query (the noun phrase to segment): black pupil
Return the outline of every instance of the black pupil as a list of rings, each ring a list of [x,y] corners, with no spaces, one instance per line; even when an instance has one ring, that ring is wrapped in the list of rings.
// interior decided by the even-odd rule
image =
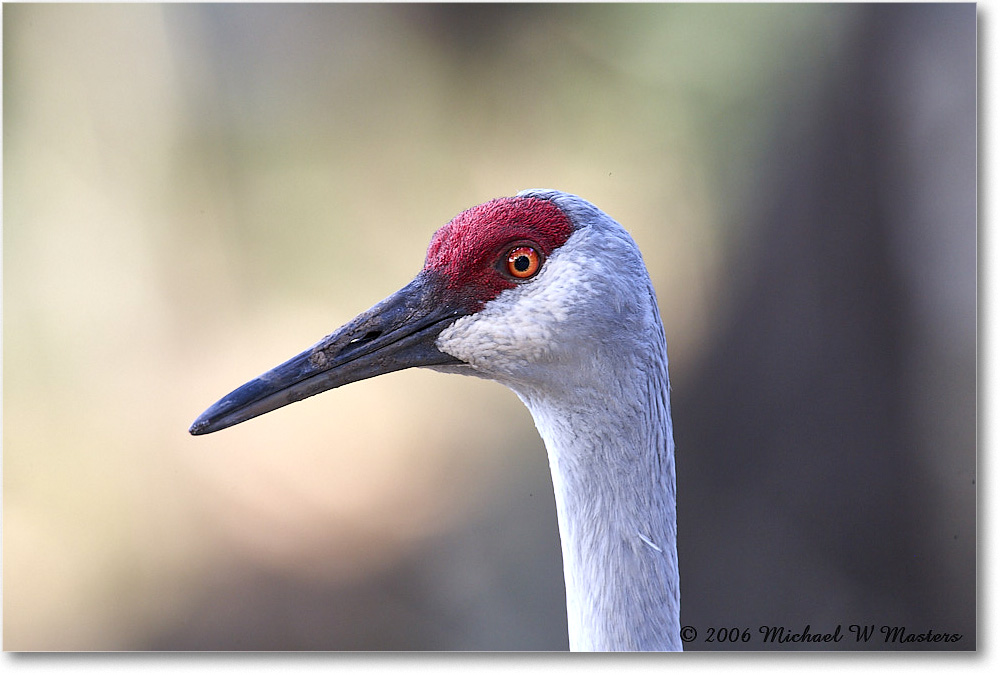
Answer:
[[[528,256],[524,255],[520,255],[515,259],[514,264],[515,269],[520,272],[523,272],[527,270],[530,264],[530,260]]]

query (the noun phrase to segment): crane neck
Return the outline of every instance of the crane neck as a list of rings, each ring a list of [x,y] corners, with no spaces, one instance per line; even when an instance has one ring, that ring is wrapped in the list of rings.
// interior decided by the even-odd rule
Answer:
[[[676,512],[674,455],[665,346],[661,358],[648,358],[642,363],[625,364],[615,375],[614,394],[610,397],[607,368],[595,369],[601,375],[590,387],[584,379],[558,391],[517,392],[532,413],[547,450],[552,475],[563,558],[570,646],[574,650],[680,650],[679,623],[679,581],[676,546]]]

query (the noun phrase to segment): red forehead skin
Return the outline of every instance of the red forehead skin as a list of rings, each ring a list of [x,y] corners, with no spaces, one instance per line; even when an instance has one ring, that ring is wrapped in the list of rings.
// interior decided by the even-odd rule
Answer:
[[[441,274],[444,278],[449,299],[470,310],[476,310],[503,291],[517,284],[496,270],[496,262],[511,244],[529,242],[536,244],[546,258],[569,238],[574,228],[565,213],[550,201],[531,197],[506,197],[493,200],[462,212],[435,233],[429,245],[424,268]]]

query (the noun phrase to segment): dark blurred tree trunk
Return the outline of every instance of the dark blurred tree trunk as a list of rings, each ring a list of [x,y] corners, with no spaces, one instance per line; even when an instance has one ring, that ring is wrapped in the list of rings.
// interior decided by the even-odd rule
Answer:
[[[760,163],[759,202],[745,214],[745,240],[733,251],[732,310],[691,381],[675,388],[683,622],[699,628],[772,625],[823,632],[851,624],[905,625],[909,631],[963,633],[960,643],[886,645],[878,632],[867,648],[975,649],[975,323],[976,151],[975,6],[869,6],[855,23],[854,43],[823,86],[791,87],[784,123]],[[859,649],[852,636],[823,648]],[[819,100],[794,93],[822,91]],[[691,649],[726,647],[697,642]]]

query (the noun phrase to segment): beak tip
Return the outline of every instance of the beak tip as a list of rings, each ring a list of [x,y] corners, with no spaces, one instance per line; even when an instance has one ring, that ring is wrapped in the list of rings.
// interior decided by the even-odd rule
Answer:
[[[193,436],[198,436],[208,434],[218,430],[220,428],[217,424],[213,424],[213,420],[205,413],[202,413],[191,425],[188,431]]]
[[[206,429],[206,423],[199,421],[194,422],[188,430],[192,436],[197,436],[202,435],[209,432]]]

